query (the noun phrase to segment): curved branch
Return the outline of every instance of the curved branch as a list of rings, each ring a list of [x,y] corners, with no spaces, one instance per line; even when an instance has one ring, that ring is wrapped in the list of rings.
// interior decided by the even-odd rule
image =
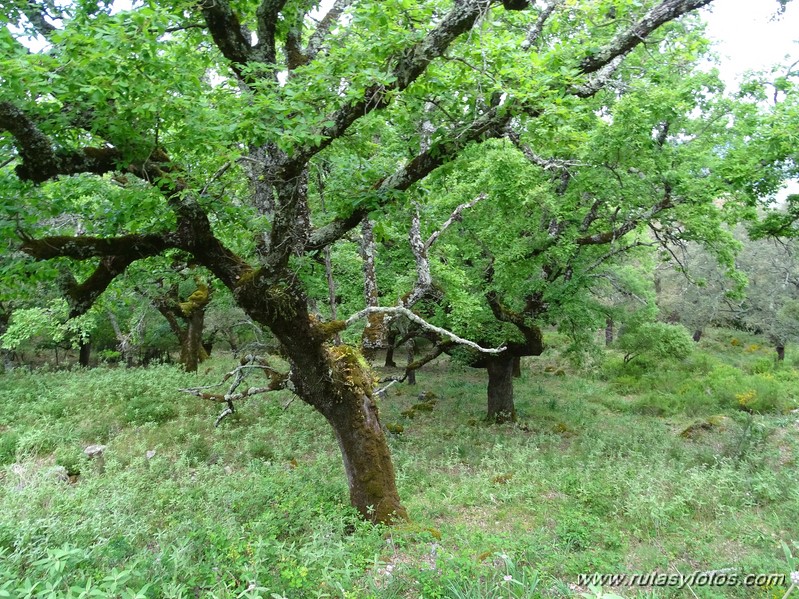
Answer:
[[[391,71],[394,81],[385,85],[376,84],[366,89],[362,98],[344,106],[330,116],[331,125],[320,130],[322,139],[319,144],[305,147],[292,153],[292,163],[304,164],[346,132],[354,122],[377,109],[386,107],[389,101],[388,97],[391,92],[403,91],[421,75],[433,61],[444,53],[454,40],[464,33],[470,30],[480,15],[486,12],[494,0],[463,0],[455,5],[436,27],[432,30],[418,43],[404,52]]]
[[[406,190],[437,168],[455,157],[466,144],[473,142],[502,136],[511,117],[511,112],[504,110],[505,106],[493,108],[478,118],[456,137],[432,144],[430,148],[418,154],[407,164],[373,186],[373,193],[377,193],[377,203],[369,207],[358,208],[349,215],[339,218],[316,230],[310,236],[305,250],[315,251],[320,250],[339,239],[362,221],[371,210],[386,204],[392,199],[393,192]]]
[[[39,184],[58,175],[67,175],[85,172],[99,174],[115,171],[120,155],[115,148],[94,148],[90,147],[75,151],[56,151],[51,141],[26,113],[9,102],[3,100],[0,104],[0,131],[6,131],[12,135],[22,162],[15,168],[18,178]]]
[[[62,280],[65,294],[68,299],[70,308],[69,318],[73,318],[85,314],[113,281],[116,277],[122,274],[135,259],[130,256],[108,256],[101,259],[99,264],[92,274],[79,284],[71,273],[66,273]]]
[[[157,234],[127,235],[111,238],[60,236],[55,236],[36,239],[24,236],[21,250],[38,260],[44,260],[60,257],[82,260],[99,257],[103,258],[113,256],[119,259],[128,259],[133,260],[159,254],[167,249],[180,247],[172,238],[170,233]]]

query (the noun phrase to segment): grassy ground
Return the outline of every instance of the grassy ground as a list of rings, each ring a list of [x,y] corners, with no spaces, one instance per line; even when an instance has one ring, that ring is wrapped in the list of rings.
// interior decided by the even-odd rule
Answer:
[[[414,523],[385,530],[360,523],[348,506],[343,470],[332,433],[320,416],[286,394],[252,399],[217,429],[212,426],[220,407],[175,391],[180,387],[218,380],[233,359],[217,357],[201,375],[188,375],[168,366],[140,369],[99,368],[86,372],[16,372],[0,378],[0,597],[387,597],[543,597],[598,596],[577,580],[583,573],[683,573],[729,569],[741,574],[786,573],[799,569],[799,412],[799,374],[792,353],[779,368],[758,339],[718,330],[680,364],[627,363],[610,352],[591,372],[572,370],[555,349],[526,364],[515,389],[519,423],[505,426],[485,425],[485,373],[444,363],[424,369],[416,387],[394,385],[380,406],[389,434],[401,493]],[[604,591],[627,597],[783,597],[788,585],[749,587],[694,587],[681,589],[605,587]],[[108,445],[102,460],[84,458],[82,448],[95,443]],[[421,392],[435,397],[432,410],[415,409]]]

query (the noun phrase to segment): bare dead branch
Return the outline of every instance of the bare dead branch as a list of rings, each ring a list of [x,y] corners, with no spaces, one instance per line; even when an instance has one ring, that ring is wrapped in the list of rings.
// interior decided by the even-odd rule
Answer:
[[[354,314],[345,321],[345,328],[350,326],[357,321],[371,314],[402,315],[423,328],[439,335],[450,339],[454,342],[471,348],[481,353],[498,354],[504,351],[504,347],[494,349],[484,348],[473,342],[462,338],[447,330],[431,324],[405,307],[399,306],[393,307],[369,307]]]
[[[448,219],[443,223],[439,229],[432,234],[424,244],[424,249],[427,251],[443,232],[453,223],[461,220],[463,211],[473,207],[478,203],[488,197],[486,193],[481,193],[472,200],[457,206]]]
[[[214,422],[216,428],[226,416],[235,413],[234,401],[240,401],[256,395],[289,388],[289,381],[290,373],[283,373],[270,366],[263,357],[249,355],[244,358],[239,366],[224,375],[220,382],[212,385],[178,389],[182,392],[214,402],[227,404],[227,406]],[[249,373],[257,370],[264,372],[270,380],[269,386],[250,387],[242,391],[237,391]],[[211,393],[207,391],[221,386],[232,378],[233,380],[225,393]]]
[[[521,47],[526,50],[532,47],[538,40],[543,30],[545,24],[558,6],[562,4],[562,0],[550,0],[544,8],[539,14],[538,18],[529,31],[527,36]]]

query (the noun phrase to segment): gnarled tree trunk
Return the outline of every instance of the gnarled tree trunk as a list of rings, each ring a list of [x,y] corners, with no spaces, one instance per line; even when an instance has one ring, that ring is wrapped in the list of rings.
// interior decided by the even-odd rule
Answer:
[[[179,360],[187,372],[196,372],[199,364],[209,357],[202,343],[205,311],[210,300],[210,288],[206,284],[198,282],[196,289],[185,302],[179,300],[177,287],[175,286],[166,294],[153,302],[156,308],[165,318],[180,344],[180,356]]]
[[[367,362],[356,348],[345,345],[334,346],[330,340],[344,327],[342,321],[320,324],[309,316],[306,303],[301,294],[274,286],[264,294],[256,289],[239,290],[239,304],[256,320],[268,326],[281,343],[284,352],[291,364],[291,380],[296,394],[325,417],[332,427],[341,451],[352,504],[364,518],[377,523],[387,523],[407,519],[407,512],[400,502],[390,451],[379,420],[379,411],[372,397],[373,380]]]
[[[203,344],[202,339],[204,324],[205,308],[203,307],[192,310],[185,319],[186,325],[181,344],[180,362],[184,367],[187,372],[196,372],[198,368],[199,363],[208,358],[208,354]]]
[[[374,522],[388,523],[400,519],[407,519],[407,512],[401,504],[395,482],[395,474],[388,446],[380,422],[377,408],[371,396],[371,390],[353,388],[342,391],[341,402],[333,405],[323,413],[333,428],[341,451],[348,482],[351,502],[364,517]]]

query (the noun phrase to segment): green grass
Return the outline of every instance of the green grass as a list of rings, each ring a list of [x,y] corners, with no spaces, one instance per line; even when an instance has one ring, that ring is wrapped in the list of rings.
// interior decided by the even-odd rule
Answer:
[[[362,524],[350,508],[343,469],[331,430],[319,415],[284,393],[252,399],[215,429],[219,407],[176,391],[180,387],[216,381],[232,362],[217,358],[205,374],[191,376],[171,367],[7,374],[0,378],[0,597],[104,596],[183,597],[570,597],[588,591],[575,585],[579,573],[693,572],[735,568],[744,573],[789,573],[799,555],[799,422],[793,354],[778,368],[755,339],[732,345],[730,333],[721,331],[701,342],[699,350],[681,364],[623,363],[612,351],[594,373],[574,372],[555,350],[526,363],[515,391],[519,422],[512,426],[485,425],[485,373],[442,363],[425,368],[416,387],[394,385],[380,405],[383,424],[402,424],[402,434],[389,434],[400,492],[414,522],[389,529]],[[786,588],[611,588],[623,597],[782,597]],[[423,391],[437,395],[434,410],[405,416]],[[85,459],[81,449],[97,442],[108,446],[102,461]],[[68,483],[56,474],[58,464],[74,474]]]

